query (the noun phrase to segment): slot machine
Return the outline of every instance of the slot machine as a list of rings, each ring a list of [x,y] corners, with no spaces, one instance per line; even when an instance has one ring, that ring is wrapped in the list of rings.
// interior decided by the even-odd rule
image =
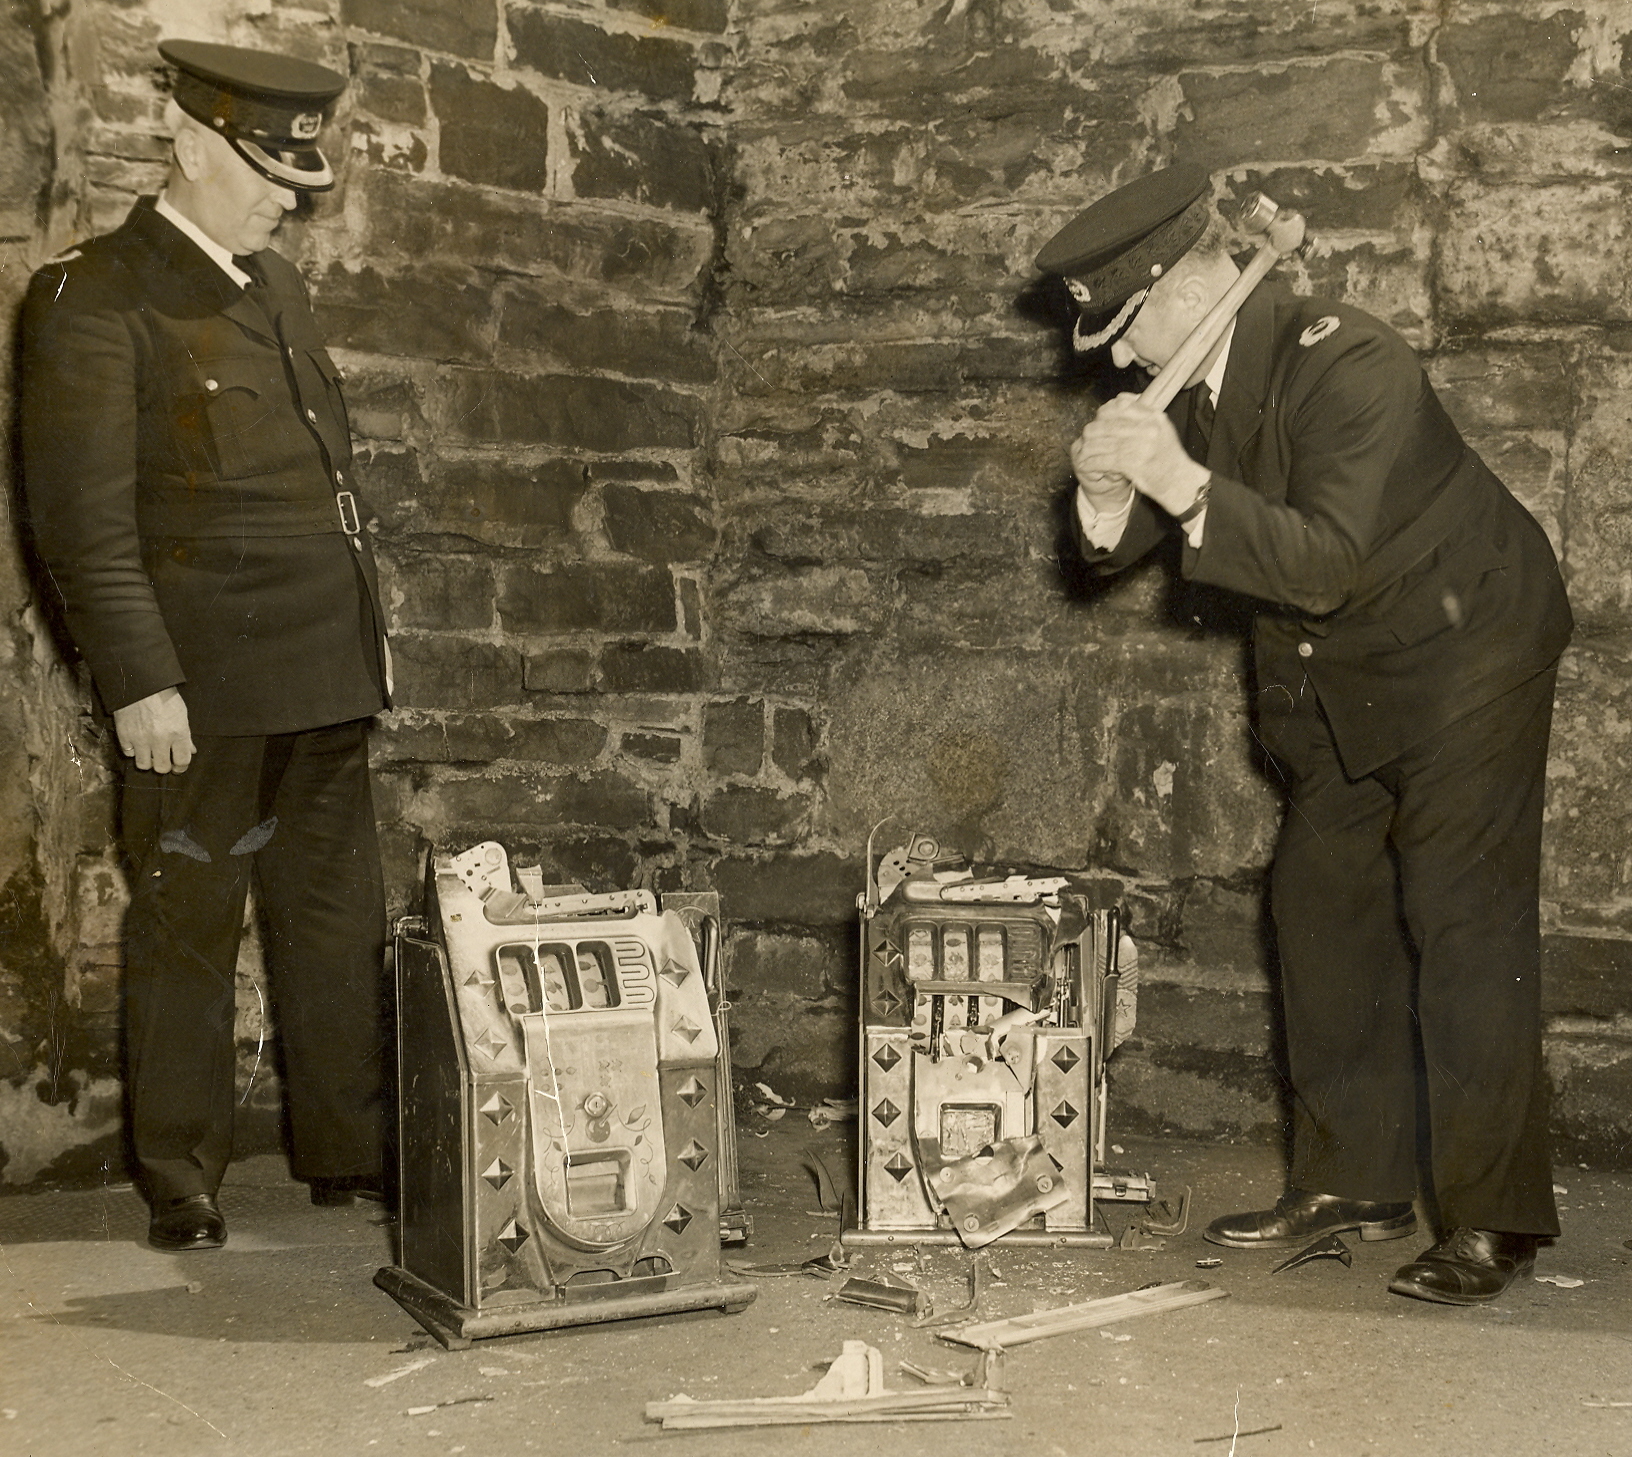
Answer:
[[[395,941],[398,991],[399,1257],[375,1281],[450,1349],[480,1338],[700,1309],[743,1310],[757,1291],[721,1271],[720,1244],[748,1234],[738,1183],[717,895],[590,894],[577,886],[545,886],[536,866],[512,871],[503,846],[488,841],[460,854],[432,855],[425,915],[399,924]]]
[[[869,845],[867,890],[860,896],[861,969],[856,1223],[844,1236],[845,1245],[912,1243],[1111,1245],[1112,1236],[1096,1222],[1096,1201],[1151,1201],[1149,1177],[1105,1169],[1106,1060],[1135,1025],[1137,956],[1118,909],[1090,885],[1005,871],[978,871],[921,835],[874,863]]]

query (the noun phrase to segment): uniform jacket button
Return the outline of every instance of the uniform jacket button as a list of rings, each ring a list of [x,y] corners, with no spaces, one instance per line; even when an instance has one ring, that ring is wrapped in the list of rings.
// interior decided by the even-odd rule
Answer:
[[[219,390],[219,384],[217,380],[210,378],[204,381],[206,391],[213,393]]]
[[[1305,658],[1311,657],[1313,653],[1313,647],[1308,641],[1298,643],[1297,650],[1299,656]]]
[[[306,412],[307,417],[310,422],[316,423],[318,417],[315,410],[309,408]]]

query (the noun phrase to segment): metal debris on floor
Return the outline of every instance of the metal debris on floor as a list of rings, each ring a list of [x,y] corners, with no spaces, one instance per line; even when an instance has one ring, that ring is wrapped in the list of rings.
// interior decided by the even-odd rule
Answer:
[[[479,1395],[452,1399],[440,1402],[406,1408],[404,1414],[408,1416],[420,1416],[429,1414],[455,1406],[490,1403],[496,1399],[490,1395]]]
[[[1234,1449],[1234,1443],[1243,1438],[1269,1434],[1282,1430],[1282,1424],[1278,1423],[1272,1425],[1245,1431],[1240,1431],[1213,1436],[1192,1439],[1197,1445],[1202,1444],[1227,1441],[1232,1443],[1232,1453]]]
[[[1335,1258],[1347,1267],[1352,1267],[1352,1253],[1339,1234],[1333,1233],[1318,1238],[1272,1268],[1271,1274],[1282,1272],[1319,1259]]]
[[[807,1146],[802,1154],[802,1167],[815,1178],[818,1203],[821,1212],[842,1212],[848,1207],[853,1215],[855,1194],[853,1178],[849,1170],[841,1164],[837,1171],[814,1149]]]
[[[854,1121],[857,1115],[857,1100],[853,1098],[836,1098],[828,1097],[819,1104],[813,1105],[809,1111],[808,1118],[811,1124],[818,1129],[825,1128],[835,1123]]]
[[[983,1360],[975,1384],[962,1382],[934,1384],[904,1393],[885,1389],[881,1352],[863,1341],[847,1341],[823,1378],[809,1391],[798,1396],[713,1400],[700,1401],[684,1395],[646,1404],[645,1417],[669,1430],[754,1426],[954,1419],[1002,1419],[1011,1416],[1008,1394],[992,1385],[993,1367]]]
[[[853,1275],[841,1283],[835,1292],[837,1298],[848,1303],[909,1315],[920,1319],[931,1314],[930,1298],[927,1293],[905,1281],[875,1280]]]
[[[1191,1280],[1165,1283],[1086,1302],[993,1321],[963,1325],[937,1332],[941,1340],[982,1349],[1006,1349],[1050,1336],[1097,1327],[1140,1316],[1159,1313],[1226,1297],[1229,1292],[1203,1281]]]
[[[800,1261],[751,1264],[733,1261],[727,1261],[728,1268],[735,1274],[753,1277],[793,1275],[803,1275],[826,1279],[849,1270],[849,1256],[841,1244],[836,1241],[825,1254]]]
[[[963,1304],[937,1311],[932,1308],[925,1311],[914,1323],[915,1328],[933,1328],[975,1319],[979,1314],[987,1278],[995,1278],[995,1272],[984,1255],[976,1255],[971,1261],[967,1286],[967,1298]]]

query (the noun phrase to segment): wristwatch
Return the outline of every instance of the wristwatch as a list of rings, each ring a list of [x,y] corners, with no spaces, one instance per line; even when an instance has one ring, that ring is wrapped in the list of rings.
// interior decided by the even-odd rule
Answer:
[[[1196,495],[1188,507],[1176,515],[1176,521],[1182,525],[1189,523],[1206,508],[1210,491],[1211,475],[1202,483]]]

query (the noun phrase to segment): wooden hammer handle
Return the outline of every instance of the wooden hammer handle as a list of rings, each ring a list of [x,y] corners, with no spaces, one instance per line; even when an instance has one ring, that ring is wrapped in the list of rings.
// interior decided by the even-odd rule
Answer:
[[[1278,215],[1268,235],[1238,277],[1187,336],[1164,367],[1139,398],[1152,411],[1163,411],[1189,382],[1191,376],[1225,332],[1251,292],[1281,257],[1302,245],[1304,235],[1301,214]]]

